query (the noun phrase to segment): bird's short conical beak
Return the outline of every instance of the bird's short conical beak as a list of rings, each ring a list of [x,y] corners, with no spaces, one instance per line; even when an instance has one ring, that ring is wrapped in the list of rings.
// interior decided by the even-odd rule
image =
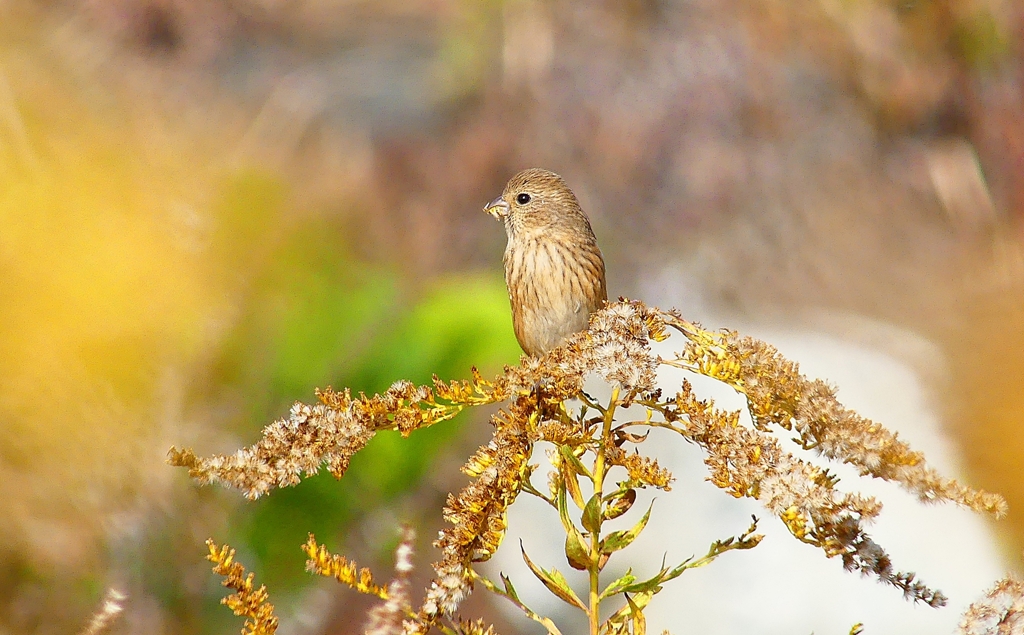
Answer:
[[[500,196],[499,196],[485,206],[484,211],[497,219],[502,219],[509,213],[510,209],[509,204]]]

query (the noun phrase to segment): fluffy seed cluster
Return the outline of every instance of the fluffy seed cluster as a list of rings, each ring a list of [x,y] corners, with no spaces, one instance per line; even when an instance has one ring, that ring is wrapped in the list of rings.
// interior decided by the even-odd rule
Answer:
[[[666,337],[662,320],[657,311],[650,309],[636,301],[615,303],[591,316],[589,330],[570,338],[565,346],[552,351],[544,360],[554,370],[583,377],[593,372],[598,374],[609,384],[621,386],[636,393],[647,393],[654,389],[659,358],[651,353],[650,340],[658,341]]]
[[[963,616],[959,626],[959,632],[963,635],[1024,635],[1024,582],[1012,576],[999,581],[986,592],[985,596],[970,606]]]
[[[364,447],[380,429],[398,430],[407,436],[414,429],[452,418],[463,406],[437,403],[430,388],[423,386],[418,387],[407,381],[397,381],[382,395],[352,397],[349,391],[337,392],[329,389],[317,392],[321,402],[312,406],[300,403],[294,404],[287,417],[267,426],[260,441],[231,455],[217,455],[201,459],[190,449],[179,450],[173,447],[169,450],[169,464],[188,468],[190,476],[204,484],[218,482],[239,489],[250,499],[255,499],[277,487],[295,486],[305,476],[316,474],[323,465],[338,479],[344,474],[353,455]]]

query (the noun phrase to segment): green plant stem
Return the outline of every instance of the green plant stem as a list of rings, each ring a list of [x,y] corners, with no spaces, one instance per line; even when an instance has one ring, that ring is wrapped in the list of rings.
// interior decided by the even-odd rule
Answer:
[[[590,587],[589,598],[589,629],[590,635],[599,635],[600,627],[600,587],[599,583],[600,563],[601,556],[600,551],[601,536],[600,528],[601,518],[599,514],[598,521],[598,527],[591,534],[591,556],[589,568]],[[615,385],[610,398],[608,407],[604,412],[603,429],[598,441],[597,454],[594,465],[593,480],[594,496],[603,497],[603,488],[606,475],[606,445],[610,439],[615,410],[618,402],[620,387]]]

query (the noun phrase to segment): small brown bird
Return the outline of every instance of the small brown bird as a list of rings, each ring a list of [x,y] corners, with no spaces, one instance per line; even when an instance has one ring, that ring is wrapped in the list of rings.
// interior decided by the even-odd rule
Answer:
[[[567,337],[586,328],[590,314],[601,308],[607,299],[604,261],[591,226],[576,197],[559,175],[545,170],[533,168],[517,173],[507,184],[502,195],[489,203],[483,210],[504,222],[508,240],[504,255],[505,278],[510,300],[515,334],[523,350],[530,355],[539,356],[557,346]]]

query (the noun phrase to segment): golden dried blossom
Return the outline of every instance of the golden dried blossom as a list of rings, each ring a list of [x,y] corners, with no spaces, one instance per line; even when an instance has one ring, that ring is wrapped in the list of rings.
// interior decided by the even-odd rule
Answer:
[[[222,585],[236,592],[222,599],[221,603],[229,607],[237,615],[246,617],[245,623],[241,631],[242,635],[272,635],[277,631],[278,619],[274,614],[274,607],[268,600],[268,594],[264,585],[254,589],[254,575],[250,573],[246,575],[245,567],[234,560],[235,550],[226,545],[219,547],[211,540],[206,541],[209,551],[207,559],[214,563],[213,572],[225,577]]]
[[[640,454],[636,452],[631,453],[617,447],[606,448],[606,459],[610,465],[617,465],[625,468],[628,474],[630,487],[652,486],[667,491],[671,490],[670,484],[673,478],[670,472],[658,464],[657,460]]]
[[[331,577],[363,594],[374,595],[382,599],[388,599],[388,594],[386,588],[375,583],[371,571],[367,568],[359,568],[356,563],[342,556],[330,553],[325,546],[318,544],[311,533],[302,548],[307,557],[306,570],[312,573],[326,577]]]
[[[478,619],[471,622],[469,621],[459,621],[459,633],[463,635],[498,635],[492,625],[487,625],[482,619]]]

